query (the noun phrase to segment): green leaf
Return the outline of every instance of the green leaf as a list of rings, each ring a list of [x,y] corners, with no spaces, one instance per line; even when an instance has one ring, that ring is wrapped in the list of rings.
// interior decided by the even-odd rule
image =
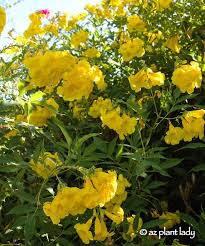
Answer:
[[[10,210],[7,214],[11,214],[20,215],[26,214],[30,212],[33,212],[34,211],[34,207],[31,207],[31,205],[19,205],[21,206],[16,206]]]
[[[53,118],[53,122],[59,127],[63,134],[66,140],[68,147],[68,151],[70,148],[72,143],[72,139],[68,133],[63,123],[59,120],[55,118]]]
[[[181,213],[180,212],[180,217],[183,221],[192,226],[194,230],[199,231],[199,225],[197,221],[191,216],[187,214]]]
[[[194,149],[201,148],[205,148],[205,144],[203,143],[190,143],[181,148],[176,151],[178,151],[184,149]]]
[[[34,163],[37,163],[40,155],[41,155],[41,153],[44,148],[44,140],[42,140],[37,146],[34,153],[33,157]]]
[[[152,220],[147,222],[143,224],[143,228],[146,229],[157,227],[163,224],[168,220],[165,219],[154,219],[156,220]]]
[[[25,223],[24,230],[24,234],[26,241],[29,241],[33,236],[35,232],[35,217],[33,215],[29,215],[27,218],[27,219]]]
[[[163,169],[168,169],[175,166],[179,164],[184,160],[182,159],[169,159],[161,163],[161,165]]]
[[[99,133],[92,133],[85,135],[76,141],[76,142],[75,146],[77,150],[79,150],[84,142],[93,137],[95,137],[99,135]]]
[[[195,171],[196,172],[201,171],[205,171],[205,164],[200,164],[191,169],[191,171]]]
[[[107,152],[108,156],[112,156],[113,153],[116,146],[116,144],[118,137],[117,136],[114,138],[113,139],[108,145],[108,154]]]

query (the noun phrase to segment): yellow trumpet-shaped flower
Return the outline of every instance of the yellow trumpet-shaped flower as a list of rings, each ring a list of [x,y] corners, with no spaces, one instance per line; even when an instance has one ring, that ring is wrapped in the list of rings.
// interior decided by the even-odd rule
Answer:
[[[108,237],[112,235],[112,233],[109,233],[107,229],[106,225],[104,221],[104,217],[102,213],[101,212],[100,219],[97,214],[96,216],[95,223],[95,233],[94,240],[101,241],[103,241]]]
[[[92,223],[93,218],[92,218],[87,221],[87,222],[83,224],[77,223],[74,227],[80,238],[84,244],[88,244],[93,240],[93,236],[91,231],[90,230]]]
[[[184,135],[183,129],[179,127],[174,127],[170,122],[169,125],[169,129],[166,134],[165,138],[165,142],[168,144],[174,145],[179,144],[179,142],[183,139]]]
[[[159,219],[166,219],[167,221],[161,225],[160,224],[159,228],[164,228],[165,226],[166,230],[172,229],[171,228],[177,224],[180,224],[180,219],[179,215],[178,215],[175,213],[167,212],[163,212],[161,216],[159,216]]]
[[[182,65],[175,70],[173,74],[172,79],[173,84],[177,86],[180,90],[180,91],[184,93],[187,92],[190,94],[193,93],[195,88],[199,88],[201,87],[202,77],[202,73],[198,63],[193,61],[189,64],[191,65]]]
[[[171,52],[179,53],[181,48],[179,44],[179,36],[177,35],[175,36],[174,36],[168,39],[165,44],[166,46],[167,47],[173,51]]]

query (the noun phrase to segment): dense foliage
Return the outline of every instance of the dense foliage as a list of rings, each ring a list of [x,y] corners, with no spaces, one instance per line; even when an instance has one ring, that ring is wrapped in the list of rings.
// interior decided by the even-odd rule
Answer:
[[[71,246],[88,244],[93,245],[123,245],[127,246],[140,245],[144,246],[155,245],[205,245],[205,214],[204,210],[205,194],[204,134],[205,94],[204,74],[205,70],[205,0],[103,0],[98,6],[87,5],[84,12],[74,16],[68,16],[63,13],[52,14],[46,9],[30,14],[30,25],[20,37],[13,32],[9,33],[12,42],[1,49],[0,78],[0,199],[0,241],[1,245],[48,245]],[[6,24],[6,10],[0,7],[0,34]],[[179,230],[194,231],[194,235],[179,235]]]

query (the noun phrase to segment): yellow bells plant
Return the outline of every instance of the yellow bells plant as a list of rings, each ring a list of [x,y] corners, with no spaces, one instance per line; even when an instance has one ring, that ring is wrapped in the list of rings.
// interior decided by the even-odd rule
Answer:
[[[186,92],[189,94],[193,93],[195,88],[199,88],[201,87],[202,77],[202,73],[198,63],[193,61],[189,63],[191,64],[183,65],[182,65],[175,69],[172,76],[172,83],[177,86],[180,90],[180,91],[184,93]]]
[[[4,8],[0,6],[0,34],[1,34],[3,30],[6,23],[6,13]]]

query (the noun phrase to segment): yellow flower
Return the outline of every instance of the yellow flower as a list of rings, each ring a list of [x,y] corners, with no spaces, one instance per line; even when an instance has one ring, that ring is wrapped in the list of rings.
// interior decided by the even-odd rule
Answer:
[[[161,216],[159,216],[159,219],[166,219],[167,221],[158,227],[162,229],[165,227],[167,231],[168,230],[171,229],[173,227],[177,224],[180,224],[180,219],[179,215],[178,215],[175,213],[167,212],[163,212]]]
[[[120,114],[120,109],[119,107],[117,108],[112,110],[108,112],[103,112],[101,115],[101,120],[103,124],[103,126],[107,126],[111,129],[112,129],[118,133],[120,139],[122,140],[124,139],[126,135],[134,133],[136,124],[137,124],[137,119],[129,116],[124,113],[121,117]]]
[[[38,105],[30,112],[27,118],[28,123],[37,126],[41,127],[45,125],[47,125],[46,124],[48,120],[49,119],[56,116],[56,111],[57,111],[59,107],[57,103],[56,103],[54,99],[51,98],[46,101],[47,107],[43,107]]]
[[[58,26],[55,24],[48,24],[44,27],[45,33],[52,33],[53,35],[58,36]]]
[[[177,86],[183,93],[187,92],[190,94],[194,92],[194,88],[199,88],[201,87],[202,77],[202,73],[198,63],[193,61],[189,64],[191,65],[182,65],[174,71],[172,78],[172,80],[173,84]]]
[[[185,113],[182,119],[182,122],[184,134],[184,141],[189,141],[189,142],[194,138],[196,138],[203,139],[204,135],[204,126],[205,122],[203,118],[205,113],[205,111],[203,110],[196,110],[189,112]]]
[[[65,101],[69,101],[80,100],[84,97],[87,99],[92,91],[94,86],[93,81],[93,70],[89,63],[85,60],[80,60],[73,68],[73,69],[68,72],[64,73],[62,77],[63,81],[62,86],[57,87],[57,93],[61,96],[62,96]]]
[[[143,46],[144,46],[144,41],[138,38],[134,38],[133,40],[129,40],[125,43],[120,46],[119,53],[121,53],[124,61],[129,61],[136,57],[141,57],[145,54],[145,50]]]
[[[83,224],[77,223],[74,227],[80,238],[84,244],[88,244],[93,240],[93,236],[91,231],[90,230],[92,223],[92,219],[94,218],[89,219],[85,224]]]
[[[101,53],[94,47],[92,48],[90,48],[86,50],[83,54],[83,56],[88,57],[86,58],[91,58],[100,57],[101,55]]]
[[[134,225],[134,220],[136,216],[135,215],[131,215],[133,216],[127,217],[128,225],[128,230],[127,232],[122,234],[122,235],[125,240],[129,240],[129,239],[133,240],[136,236],[139,230],[141,229],[143,222],[141,218],[142,217],[139,217],[137,230],[134,230],[133,223]]]
[[[136,15],[131,15],[133,16],[129,16],[127,19],[128,23],[128,30],[129,32],[140,31],[142,32],[146,30],[146,25],[144,21],[142,20],[140,16]]]
[[[98,99],[94,101],[92,105],[89,110],[89,113],[88,114],[94,118],[96,118],[100,117],[102,113],[104,113],[113,109],[112,103],[110,99],[103,99],[102,97],[98,97]]]
[[[106,224],[105,224],[103,215],[101,213],[100,218],[100,220],[97,214],[96,216],[95,223],[95,233],[94,240],[100,241],[104,241],[105,239],[111,235],[107,230]]]
[[[53,154],[52,154],[48,152],[44,152],[42,156],[40,156],[36,164],[33,159],[30,162],[31,167],[34,172],[36,172],[36,174],[44,179],[46,179],[50,177],[48,176],[53,176],[57,174],[58,173],[57,168],[58,167],[62,165],[63,165],[59,158],[57,153]]]
[[[71,36],[71,44],[74,48],[78,48],[81,44],[81,46],[85,44],[88,38],[89,34],[89,33],[84,30],[80,30],[79,32],[75,33]]]
[[[143,69],[139,71],[139,72],[134,75],[131,75],[129,78],[128,77],[131,88],[136,92],[142,91],[141,90],[141,88],[151,89],[153,86],[160,86],[164,84],[165,76],[163,73],[159,72],[154,72],[149,68],[145,70]]]
[[[67,24],[67,20],[68,16],[67,13],[62,14],[64,15],[59,15],[58,18],[58,26],[63,29],[66,28]]]
[[[96,191],[98,192],[99,198],[99,204],[101,208],[103,206],[114,197],[117,189],[117,175],[115,171],[108,171],[108,173],[104,172],[100,169],[96,169],[95,173],[90,176],[89,179],[91,180],[91,184]]]
[[[104,76],[102,72],[99,68],[100,67],[94,66],[92,67],[93,75],[93,80],[96,84],[98,89],[101,90],[102,90],[106,89],[107,85],[104,80]]]
[[[29,26],[25,32],[24,31],[24,36],[25,38],[29,38],[34,36],[36,35],[40,35],[44,34],[44,30],[41,26],[42,22],[41,21],[42,14],[41,14],[37,12],[36,13],[32,13],[29,17],[31,21],[30,25]]]
[[[181,48],[179,44],[179,36],[177,35],[175,36],[174,36],[168,39],[165,44],[166,46],[167,47],[173,51],[173,52],[178,53],[179,53]]]
[[[156,6],[158,10],[169,8],[171,3],[172,3],[172,0],[155,0],[156,2]]]
[[[39,52],[33,56],[26,56],[23,61],[24,65],[29,69],[30,83],[32,85],[35,87],[50,87],[54,88],[59,83],[62,78],[63,74],[67,71],[72,70],[73,66],[77,63],[77,59],[68,52],[66,51],[57,51],[49,50],[44,53],[44,54]]]
[[[184,135],[183,129],[179,127],[174,127],[171,123],[170,121],[169,126],[169,130],[166,132],[165,141],[167,144],[175,145],[180,143],[179,142],[183,139]]]
[[[123,222],[124,218],[124,211],[119,205],[115,205],[112,207],[110,207],[105,210],[105,215],[115,223],[118,225],[119,224]]]
[[[6,13],[4,8],[0,6],[0,34],[1,34],[3,30],[6,23]]]

